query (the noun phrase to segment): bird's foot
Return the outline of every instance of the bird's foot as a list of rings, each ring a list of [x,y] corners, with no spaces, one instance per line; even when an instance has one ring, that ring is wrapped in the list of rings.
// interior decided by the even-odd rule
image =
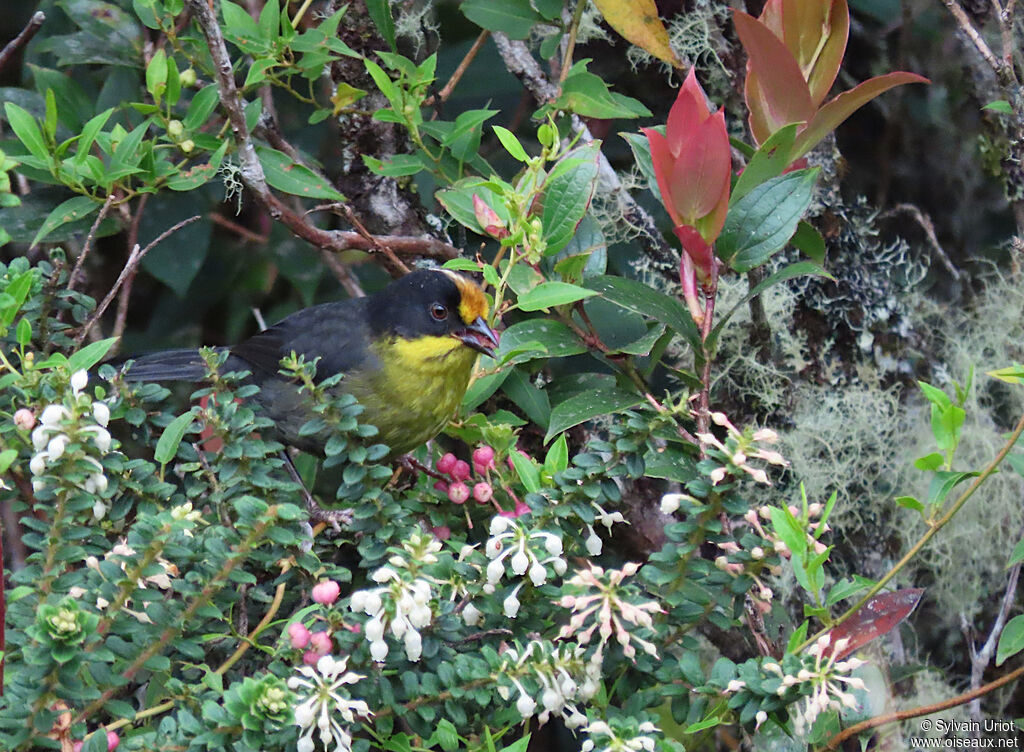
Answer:
[[[350,508],[342,509],[322,509],[311,496],[307,496],[306,505],[311,520],[318,523],[323,522],[329,525],[337,533],[341,533],[341,526],[347,526],[352,523],[354,510]]]

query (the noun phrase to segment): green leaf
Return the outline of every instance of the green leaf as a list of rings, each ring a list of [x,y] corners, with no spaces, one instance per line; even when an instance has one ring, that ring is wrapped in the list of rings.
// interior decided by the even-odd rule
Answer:
[[[999,638],[996,659],[996,667],[1000,666],[1007,659],[1024,649],[1024,615],[1018,615],[1008,622]]]
[[[81,134],[76,147],[77,150],[74,158],[74,162],[79,165],[84,164],[86,159],[89,155],[96,137],[99,134],[113,112],[115,108],[110,108],[90,119],[83,127]]]
[[[154,459],[164,466],[175,458],[178,448],[184,436],[197,417],[190,411],[174,419],[163,431],[157,443]]]
[[[17,105],[7,101],[4,106],[6,115],[9,123],[16,136],[32,155],[44,161],[49,163],[50,157],[44,138],[35,119],[25,110]]]
[[[914,497],[910,496],[899,496],[894,498],[898,506],[920,512],[924,512],[924,505]]]
[[[860,592],[870,586],[862,581],[843,579],[834,584],[829,591],[826,601],[826,605],[831,606]]]
[[[159,48],[153,55],[146,69],[145,77],[147,90],[153,98],[156,104],[159,105],[162,99],[166,89],[167,75],[167,60],[166,55],[163,49]]]
[[[483,230],[476,218],[473,205],[473,194],[477,194],[485,203],[493,209],[507,226],[510,220],[510,216],[502,196],[486,184],[488,182],[480,178],[469,178],[458,181],[448,188],[440,190],[436,193],[436,198],[453,218],[468,229],[478,234],[483,234]]]
[[[34,277],[33,270],[27,270],[11,281],[7,286],[3,296],[6,302],[0,310],[0,324],[5,331],[7,329],[22,306],[31,290]]]
[[[531,319],[515,324],[502,332],[497,353],[500,361],[504,364],[515,364],[542,357],[566,357],[586,353],[586,348],[576,335],[564,324],[558,321],[543,319]]]
[[[989,110],[1005,114],[1012,114],[1013,110],[1011,104],[1006,100],[995,100],[981,107],[984,110]]]
[[[91,343],[71,355],[68,359],[68,368],[73,373],[80,370],[87,370],[91,368],[102,360],[118,338],[112,337]]]
[[[572,239],[590,204],[596,188],[600,150],[600,142],[593,142],[568,153],[558,164],[572,164],[568,169],[559,170],[557,165],[544,183],[542,218],[546,245],[545,255],[553,255],[564,249]]]
[[[969,478],[978,476],[980,473],[975,471],[971,472],[949,471],[937,471],[934,476],[929,486],[929,491],[927,503],[929,506],[941,504],[956,485]]]
[[[776,507],[772,505],[769,509],[773,528],[778,535],[794,555],[802,555],[807,549],[807,538],[803,527],[786,506]]]
[[[1009,568],[1022,561],[1024,561],[1024,538],[1014,546],[1006,566]]]
[[[564,471],[568,466],[568,450],[566,437],[563,432],[552,444],[547,453],[544,462],[544,467],[545,471],[552,475],[556,473]]]
[[[945,463],[945,459],[941,453],[934,452],[914,460],[913,464],[915,468],[923,471],[930,472],[937,470]]]
[[[0,454],[0,473],[5,473],[18,455],[18,451],[14,449],[4,449]]]
[[[534,24],[544,20],[531,6],[529,0],[472,0],[465,0],[459,8],[470,21],[487,30],[503,32],[512,39],[523,40],[529,35]]]
[[[215,153],[211,155],[209,163],[194,165],[175,176],[168,179],[167,186],[172,191],[190,191],[210,181],[217,173],[227,148],[231,142],[224,140]]]
[[[553,103],[554,108],[569,111],[584,117],[604,119],[632,119],[640,117],[649,117],[653,114],[638,100],[611,92],[602,78],[587,71],[578,62],[563,83],[561,95]]]
[[[545,429],[549,422],[551,410],[549,397],[547,392],[534,386],[519,369],[513,369],[502,385],[502,389],[512,402],[522,410],[528,419]]]
[[[527,491],[535,494],[541,490],[540,473],[538,466],[530,459],[524,456],[518,451],[513,449],[509,454],[516,472]]]
[[[693,320],[683,304],[678,300],[661,293],[638,281],[622,277],[610,276],[599,276],[585,280],[585,286],[594,290],[607,300],[626,309],[649,317],[664,324],[677,333],[683,336],[694,348],[699,349],[702,343]]]
[[[819,265],[823,265],[826,252],[826,248],[824,239],[818,230],[806,221],[802,220],[798,223],[796,231],[790,240],[791,244]]]
[[[553,437],[566,430],[598,416],[622,412],[643,402],[643,397],[635,393],[613,388],[599,388],[582,392],[567,399],[552,408],[549,427],[543,442],[547,443]]]
[[[45,95],[45,116],[43,122],[45,136],[51,142],[55,142],[58,122],[58,116],[55,96],[52,88],[47,88]]]
[[[193,96],[188,108],[186,115],[182,122],[187,132],[201,128],[219,104],[219,92],[216,85],[210,84],[199,91]]]
[[[809,621],[804,621],[794,632],[788,641],[787,646],[786,653],[795,653],[797,646],[801,645],[806,639],[809,626]]]
[[[513,133],[504,127],[495,125],[492,129],[507,152],[514,158],[524,163],[529,161],[529,157],[525,150]]]
[[[22,318],[19,322],[16,328],[16,340],[22,347],[26,346],[30,343],[32,334],[32,328],[30,323],[27,318]]]
[[[627,141],[633,153],[635,161],[646,181],[648,188],[654,196],[658,203],[663,203],[652,160],[649,141],[646,135],[642,133],[619,132],[621,136]],[[658,126],[653,129],[664,135],[665,126]]]
[[[279,65],[279,61],[273,58],[259,58],[254,60],[247,73],[243,88],[247,88],[262,82],[267,79],[267,71]],[[268,7],[272,4],[268,3]]]
[[[257,146],[257,153],[264,170],[266,181],[270,186],[289,194],[303,197],[345,201],[345,197],[332,186],[327,179],[305,166],[295,162],[286,154],[266,146]]]
[[[593,290],[563,282],[554,281],[542,283],[518,298],[518,309],[525,311],[545,310],[552,307],[568,304],[599,294]]]
[[[364,154],[362,158],[367,167],[376,174],[388,177],[396,177],[411,176],[423,171],[425,167],[420,158],[414,154],[395,154],[389,163]]]
[[[746,272],[760,265],[785,246],[794,233],[798,223],[810,203],[819,168],[794,172],[772,179],[754,188],[737,202],[731,203],[722,232],[715,245],[717,255],[735,271]]]
[[[756,151],[737,180],[730,197],[730,205],[737,202],[757,186],[780,175],[790,163],[789,157],[799,124],[794,123],[786,126],[773,133]]]
[[[482,134],[482,124],[497,114],[498,110],[482,109],[464,111],[458,115],[451,130],[442,138],[441,143],[448,148],[456,159],[464,162],[472,160],[479,150]]]
[[[927,400],[933,405],[942,409],[950,408],[953,404],[948,395],[943,391],[923,381],[918,381],[918,385],[924,394]]]
[[[63,202],[53,209],[44,221],[32,241],[31,246],[35,246],[54,230],[67,223],[82,219],[99,210],[101,203],[87,196],[77,196]]]
[[[376,27],[382,38],[386,41],[393,52],[397,52],[395,26],[389,0],[366,0],[366,7],[371,19]]]

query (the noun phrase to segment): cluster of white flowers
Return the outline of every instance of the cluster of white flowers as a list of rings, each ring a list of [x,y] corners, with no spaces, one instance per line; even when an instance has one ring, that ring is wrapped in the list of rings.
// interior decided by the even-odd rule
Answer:
[[[356,722],[356,716],[368,717],[373,715],[365,701],[351,699],[342,695],[339,690],[344,684],[354,684],[365,677],[354,672],[346,671],[348,657],[338,659],[326,654],[318,660],[315,667],[305,665],[297,666],[296,671],[302,676],[294,676],[288,679],[287,684],[290,689],[307,693],[294,710],[295,723],[300,727],[300,736],[296,748],[298,752],[314,752],[313,734],[317,730],[325,750],[334,742],[334,752],[351,752],[353,739],[349,730],[341,725],[338,719],[339,714],[348,725]]]
[[[88,474],[81,488],[88,493],[97,495],[93,508],[94,517],[98,520],[106,514],[107,506],[99,496],[106,490],[108,483],[103,467],[98,458],[109,452],[111,445],[111,436],[107,428],[110,416],[109,407],[102,401],[93,401],[83,392],[88,383],[88,373],[81,369],[71,376],[70,382],[72,393],[71,407],[57,403],[46,406],[41,413],[38,426],[32,431],[31,436],[35,453],[31,459],[29,467],[34,477],[32,482],[34,491],[42,491],[47,485],[46,472],[66,456],[68,444],[77,443],[86,451],[76,457],[91,465],[93,471]],[[93,456],[89,449],[94,449],[97,456]]]
[[[554,713],[561,716],[568,729],[580,728],[588,720],[575,704],[588,701],[598,690],[601,677],[600,665],[585,659],[582,646],[569,644],[554,645],[531,640],[521,652],[512,648],[501,654],[505,662],[502,669],[502,677],[509,680],[518,693],[516,708],[525,720],[537,714],[538,722],[543,725]],[[536,697],[526,689],[522,681],[528,675],[537,686]],[[503,685],[497,690],[502,699],[508,700],[511,695],[510,687]]]
[[[158,555],[153,562],[163,570],[155,574],[139,577],[136,584],[139,589],[154,587],[163,590],[170,590],[172,586],[172,579],[180,574],[174,563]],[[138,553],[122,539],[102,556],[105,561],[115,557],[115,562],[123,572],[127,573],[129,559]],[[132,602],[130,598],[124,598],[118,607],[122,611],[132,616],[141,623],[152,624],[152,619],[143,611],[137,611],[130,608]],[[85,560],[85,565],[106,579],[106,575],[97,557],[90,555]],[[91,594],[83,588],[74,585],[69,591],[74,598],[85,598]],[[101,610],[107,609],[111,602],[101,596],[96,596],[96,607]]]
[[[550,564],[556,575],[561,576],[567,569],[567,563],[561,555],[563,550],[562,541],[558,535],[545,531],[529,530],[512,518],[497,515],[492,519],[489,530],[490,536],[485,545],[485,554],[491,560],[486,569],[486,581],[483,591],[491,595],[506,573],[506,559],[514,575],[521,577],[526,575],[534,586],[541,586],[547,581],[548,575],[546,565]],[[517,596],[525,581],[524,579],[505,600],[503,606],[505,616],[515,619],[520,605]],[[534,548],[543,548],[544,554],[538,555]]]
[[[710,417],[715,424],[726,428],[728,436],[724,445],[717,437],[710,433],[697,433],[696,438],[704,444],[714,449],[709,454],[725,464],[712,471],[710,478],[713,485],[717,485],[729,474],[746,473],[753,481],[766,485],[772,485],[764,468],[750,466],[749,461],[753,457],[775,465],[786,467],[790,464],[777,451],[761,448],[758,444],[775,444],[778,439],[776,432],[767,428],[762,428],[748,435],[740,431],[730,422],[725,414],[720,412],[713,412]]]
[[[582,590],[584,594],[564,596],[557,601],[558,605],[572,609],[573,613],[568,623],[561,628],[559,638],[565,638],[574,635],[579,643],[588,644],[596,629],[601,640],[593,659],[600,666],[604,648],[610,637],[614,634],[626,657],[633,658],[636,653],[634,641],[648,654],[657,657],[657,652],[654,644],[627,630],[625,622],[636,628],[650,628],[654,625],[651,614],[663,612],[656,600],[634,603],[628,599],[629,594],[622,584],[625,578],[635,575],[641,566],[637,563],[626,563],[621,570],[608,570],[592,565],[586,570],[578,570],[568,583]],[[593,622],[584,629],[584,625],[590,618]]]
[[[350,607],[354,612],[367,614],[371,618],[363,625],[363,631],[370,644],[371,657],[378,662],[383,662],[390,650],[384,638],[389,628],[395,638],[403,641],[407,659],[414,662],[420,659],[422,652],[422,637],[420,631],[431,623],[433,615],[430,605],[432,597],[431,582],[423,578],[415,578],[410,581],[404,580],[396,570],[389,566],[385,566],[375,571],[371,578],[382,586],[377,589],[355,591],[351,596]]]
[[[593,721],[584,730],[591,736],[581,744],[581,752],[653,752],[657,740],[651,735],[660,731],[652,722],[646,721],[639,724],[636,735],[627,737],[621,736],[604,721]]]

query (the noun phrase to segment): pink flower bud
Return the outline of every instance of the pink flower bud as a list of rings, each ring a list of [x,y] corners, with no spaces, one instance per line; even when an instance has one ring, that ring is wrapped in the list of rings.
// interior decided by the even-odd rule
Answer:
[[[446,453],[438,460],[435,467],[438,472],[448,474],[454,467],[457,461],[457,459],[453,453]]]
[[[116,749],[119,744],[120,740],[118,734],[113,731],[109,731],[106,733],[107,739],[108,752],[112,752]]]
[[[13,422],[19,429],[27,431],[31,430],[35,425],[36,421],[34,412],[27,408],[20,408],[15,413],[13,417]]]
[[[515,504],[513,515],[515,517],[523,516],[523,515],[531,513],[531,509],[528,505],[521,501],[517,500]]]
[[[315,653],[318,656],[322,656],[331,652],[332,646],[332,640],[326,631],[316,632],[311,634],[310,641],[311,652]]]
[[[451,535],[451,531],[450,527],[446,526],[438,526],[431,529],[436,538],[440,540],[446,540],[450,539]]]
[[[483,230],[485,234],[500,240],[510,234],[508,230],[504,227],[504,223],[494,210],[475,193],[472,198],[475,218]]]
[[[72,745],[72,752],[81,752],[84,745],[84,741],[78,740],[80,741],[75,741]]]
[[[450,473],[452,478],[457,481],[466,481],[470,476],[470,467],[468,463],[462,460],[457,460]]]
[[[316,664],[321,656],[316,652],[312,650],[308,650],[303,655],[303,663],[306,665],[316,665]]]
[[[493,490],[490,484],[486,482],[479,482],[473,486],[473,496],[476,501],[482,504],[486,503],[491,500],[493,494]]]
[[[300,622],[293,622],[288,627],[287,631],[291,646],[296,649],[303,649],[309,644],[311,635],[310,631]]]
[[[494,460],[495,454],[494,449],[486,444],[474,450],[472,457],[473,463],[478,473],[483,474],[483,471],[495,468]]]
[[[446,482],[438,480],[433,486],[434,489],[446,495],[448,491],[448,485]]]
[[[337,600],[340,594],[340,587],[338,583],[332,580],[326,580],[319,583],[312,588],[312,597],[315,602],[324,605],[331,605]]]
[[[469,499],[470,495],[469,487],[462,481],[452,482],[448,488],[448,497],[454,504],[463,504]]]

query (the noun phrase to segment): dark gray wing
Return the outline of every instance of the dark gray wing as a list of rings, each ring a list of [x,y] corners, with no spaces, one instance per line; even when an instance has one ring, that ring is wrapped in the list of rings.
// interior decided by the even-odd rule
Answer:
[[[271,374],[278,374],[281,359],[294,352],[310,362],[319,357],[316,376],[317,381],[358,368],[372,368],[376,366],[376,360],[369,348],[371,333],[366,321],[367,298],[360,298],[324,304],[301,310],[245,341],[230,348],[230,352],[256,368]]]

